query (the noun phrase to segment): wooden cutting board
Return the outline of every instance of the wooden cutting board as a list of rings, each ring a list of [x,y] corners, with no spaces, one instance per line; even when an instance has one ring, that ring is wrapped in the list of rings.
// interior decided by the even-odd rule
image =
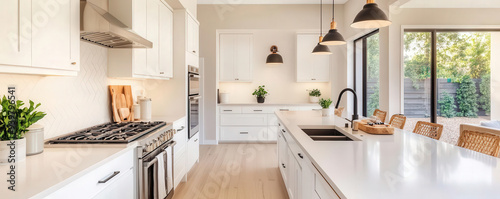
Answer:
[[[371,126],[367,124],[369,122],[365,120],[361,120],[363,121],[359,121],[358,126],[359,130],[363,131],[370,134],[385,135],[390,135],[394,134],[394,127],[393,127],[390,125],[375,125]]]
[[[132,94],[131,87],[130,85],[110,85],[109,87],[111,100],[111,104],[113,119],[114,122],[126,122],[133,121],[134,110],[133,109],[133,98]],[[120,109],[124,109],[125,108],[129,110],[129,111],[121,111],[120,113]],[[130,114],[126,115],[123,115],[124,112],[128,112]],[[122,115],[127,117],[121,117]]]

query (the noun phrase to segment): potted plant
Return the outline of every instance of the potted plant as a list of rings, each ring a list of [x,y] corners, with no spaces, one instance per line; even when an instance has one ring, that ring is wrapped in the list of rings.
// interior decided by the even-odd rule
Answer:
[[[259,86],[257,90],[256,88],[252,95],[256,96],[257,98],[257,102],[260,103],[264,103],[265,99],[265,98],[268,94],[268,93],[265,89],[265,85],[261,85],[263,86]]]
[[[322,108],[322,116],[329,116],[330,114],[330,110],[329,108],[332,103],[332,102],[330,98],[326,99],[321,98],[319,101],[319,103]]]
[[[319,98],[321,95],[321,93],[319,89],[311,89],[313,90],[309,90],[309,99],[311,103],[317,103],[319,102]]]
[[[4,96],[0,102],[1,106],[0,117],[0,163],[14,163],[14,161],[20,161],[25,159],[26,155],[26,140],[24,136],[30,126],[43,118],[46,114],[44,112],[34,111],[41,105],[39,104],[35,105],[33,101],[30,100],[30,107],[21,107],[25,104],[18,99],[14,104]],[[15,154],[15,156],[10,156],[11,154]]]

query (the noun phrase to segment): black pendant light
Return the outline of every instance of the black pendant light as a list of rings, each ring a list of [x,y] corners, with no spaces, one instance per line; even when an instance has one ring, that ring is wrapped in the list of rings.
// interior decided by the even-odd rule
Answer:
[[[386,14],[381,10],[375,2],[375,0],[367,0],[367,2],[362,9],[355,18],[352,24],[351,23],[351,27],[355,28],[364,29],[379,28],[388,26],[392,23],[388,18]]]
[[[322,32],[322,0],[320,0],[320,32],[319,41],[317,45],[313,50],[312,52],[313,54],[326,55],[332,54],[328,46],[326,46],[319,43],[321,43],[323,39]]]
[[[270,50],[272,53],[268,55],[267,60],[266,58],[266,63],[269,64],[281,64],[283,63],[283,59],[281,55],[277,54],[278,50],[277,46],[275,45],[273,45]]]
[[[320,44],[325,45],[341,45],[346,44],[346,42],[342,35],[337,31],[336,27],[336,23],[334,20],[334,0],[332,0],[332,21],[330,25],[330,29],[328,33],[325,36]]]

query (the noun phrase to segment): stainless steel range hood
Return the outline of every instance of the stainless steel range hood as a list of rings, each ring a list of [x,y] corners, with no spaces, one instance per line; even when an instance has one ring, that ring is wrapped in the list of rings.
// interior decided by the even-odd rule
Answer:
[[[80,30],[81,28],[80,35],[82,40],[97,44],[110,48],[152,48],[153,43],[142,37],[136,33],[107,11],[92,3],[85,0],[80,0]]]

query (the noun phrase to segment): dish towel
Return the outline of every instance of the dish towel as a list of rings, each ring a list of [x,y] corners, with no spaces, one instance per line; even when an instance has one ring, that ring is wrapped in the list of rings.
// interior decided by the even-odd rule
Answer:
[[[173,177],[172,179],[173,173],[173,166],[172,151],[172,147],[167,147],[169,148],[166,148],[164,153],[166,153],[167,162],[166,169],[167,169],[166,172],[167,189],[167,193],[171,193],[170,192],[173,188]]]
[[[165,165],[164,156],[165,152],[159,153],[156,157],[158,161],[158,197],[159,199],[163,199],[166,198],[167,194],[166,186],[165,181],[166,178],[165,173],[165,169],[167,165]]]

